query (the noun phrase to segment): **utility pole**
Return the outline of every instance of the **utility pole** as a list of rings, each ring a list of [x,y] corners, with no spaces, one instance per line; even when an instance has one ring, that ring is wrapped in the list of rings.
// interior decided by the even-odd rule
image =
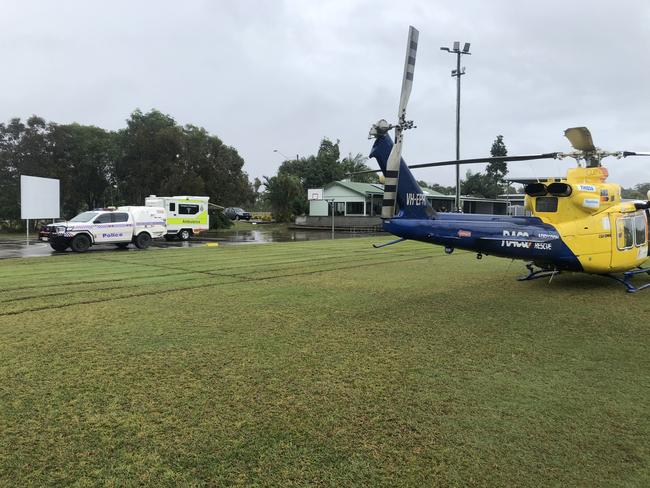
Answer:
[[[459,40],[453,43],[453,48],[444,47],[440,47],[440,50],[446,51],[451,54],[456,54],[457,58],[456,69],[451,71],[451,76],[457,78],[456,111],[456,161],[460,160],[460,116],[461,82],[461,76],[465,74],[465,68],[461,68],[461,55],[470,55],[470,43],[464,43],[464,46],[461,52]],[[456,193],[455,200],[456,212],[462,213],[460,198],[460,165],[456,163]]]

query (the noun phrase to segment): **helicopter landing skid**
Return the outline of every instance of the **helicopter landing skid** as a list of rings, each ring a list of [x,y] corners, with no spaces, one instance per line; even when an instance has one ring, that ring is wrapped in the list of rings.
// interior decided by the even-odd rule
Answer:
[[[529,274],[525,276],[520,277],[516,280],[521,281],[526,281],[548,277],[553,277],[561,272],[555,269],[551,270],[542,268],[535,270],[534,266],[531,262],[525,265],[529,272]]]
[[[639,267],[638,269],[630,271],[624,272],[622,278],[618,276],[611,274],[602,274],[601,276],[607,277],[615,280],[622,284],[626,287],[626,291],[630,293],[635,293],[642,290],[650,287],[650,282],[637,287],[632,284],[630,280],[635,276],[641,274],[650,274],[650,268],[643,268]]]

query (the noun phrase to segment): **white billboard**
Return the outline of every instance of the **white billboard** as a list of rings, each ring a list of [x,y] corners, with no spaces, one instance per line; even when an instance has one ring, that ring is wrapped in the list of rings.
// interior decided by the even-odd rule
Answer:
[[[21,199],[21,219],[29,219],[60,218],[60,202],[59,179],[54,179],[20,175]]]

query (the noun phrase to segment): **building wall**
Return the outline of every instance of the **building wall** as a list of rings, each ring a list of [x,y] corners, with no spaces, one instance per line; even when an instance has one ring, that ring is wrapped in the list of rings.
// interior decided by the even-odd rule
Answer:
[[[334,224],[336,229],[343,229],[365,231],[371,230],[374,231],[382,231],[382,221],[380,217],[370,217],[366,216],[354,217],[341,217],[334,217]],[[323,228],[331,228],[332,222],[332,217],[302,216],[304,217],[296,217],[295,226],[301,226]]]
[[[335,184],[323,190],[323,201],[310,201],[309,214],[311,216],[328,216],[329,206],[327,199],[334,199],[335,203],[337,202],[341,203],[354,202],[364,203],[367,199],[362,195],[338,184]],[[354,215],[364,215],[362,213]],[[376,197],[380,199],[382,197]]]

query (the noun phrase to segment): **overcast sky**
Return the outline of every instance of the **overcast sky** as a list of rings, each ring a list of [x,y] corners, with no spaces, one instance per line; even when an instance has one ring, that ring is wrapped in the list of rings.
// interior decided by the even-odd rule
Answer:
[[[382,0],[184,1],[18,1],[3,0],[0,21],[1,66],[0,95],[1,120],[37,114],[54,122],[92,124],[108,129],[121,129],[132,110],[157,108],[182,123],[201,125],[240,152],[250,177],[274,174],[283,159],[274,148],[289,156],[314,154],[322,137],[339,140],[342,154],[369,153],[368,127],[379,118],[395,121],[409,24],[420,30],[420,42],[408,114],[419,127],[406,134],[403,156],[410,163],[453,159],[455,147],[455,80],[449,75],[456,58],[438,49],[455,41],[470,42],[472,55],[462,58],[468,74],[462,78],[461,157],[486,156],[496,135],[502,133],[510,154],[570,150],[562,132],[566,127],[589,126],[596,145],[609,150],[650,151],[650,4],[647,0],[589,1],[386,1]],[[650,180],[650,158],[607,160],[611,179],[627,186]],[[569,162],[510,163],[510,175],[539,176],[563,174]],[[453,168],[418,170],[418,178],[443,184],[453,184]]]

